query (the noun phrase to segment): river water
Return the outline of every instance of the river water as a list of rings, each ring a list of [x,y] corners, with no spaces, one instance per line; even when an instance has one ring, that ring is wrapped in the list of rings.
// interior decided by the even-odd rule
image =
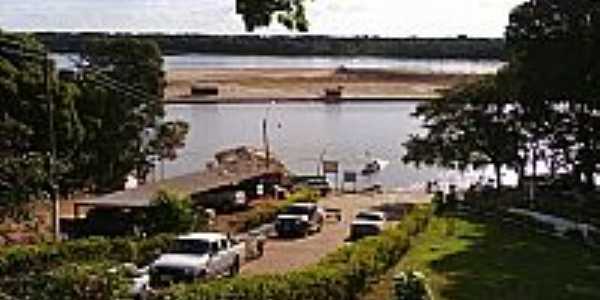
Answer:
[[[411,134],[421,132],[421,121],[410,116],[416,107],[417,103],[396,103],[383,102],[366,104],[348,103],[336,105],[328,105],[320,103],[286,104],[260,104],[194,105],[171,105],[167,107],[167,119],[185,119],[191,126],[185,148],[181,150],[180,156],[176,161],[166,162],[162,173],[158,167],[155,178],[177,176],[201,170],[217,151],[239,145],[253,145],[258,147],[262,145],[261,123],[263,118],[267,118],[271,146],[276,156],[284,161],[293,172],[300,174],[315,174],[321,153],[325,153],[324,159],[340,161],[341,170],[360,171],[368,161],[377,160],[386,166],[381,172],[371,177],[359,177],[359,187],[374,184],[381,184],[387,188],[406,188],[418,186],[429,180],[437,180],[441,182],[462,180],[459,175],[435,169],[419,169],[403,164],[401,160],[405,152],[403,145]],[[203,54],[201,55],[165,56],[165,69],[258,68],[332,68],[342,65],[352,68],[391,68],[414,72],[491,74],[503,65],[501,61],[446,60],[419,60],[361,57],[318,57],[247,56]],[[65,67],[70,65],[66,55],[56,55],[58,66]]]
[[[240,68],[336,68],[340,66],[351,68],[372,68],[401,70],[422,73],[451,73],[474,74],[493,73],[505,63],[495,60],[440,59],[406,59],[360,56],[273,56],[239,55],[199,54],[194,55],[164,56],[165,69],[169,70],[176,69],[203,68],[233,69]]]
[[[178,69],[228,69],[251,68],[266,68],[270,69],[285,68],[301,68],[306,69],[317,68],[336,68],[342,66],[349,68],[357,68],[368,69],[372,68],[383,69],[391,69],[409,72],[424,73],[443,73],[480,74],[493,73],[505,64],[504,62],[496,60],[441,59],[407,59],[361,56],[288,56],[209,54],[191,54],[187,55],[164,56],[164,69],[168,71]],[[73,68],[73,61],[77,61],[78,56],[74,54],[57,54],[53,56],[59,68]]]
[[[231,146],[240,145],[262,146],[262,119],[267,117],[269,138],[271,147],[277,157],[283,160],[292,171],[299,174],[316,174],[320,155],[324,153],[325,160],[339,160],[341,170],[360,171],[368,161],[379,160],[386,166],[381,172],[371,177],[360,177],[359,187],[376,183],[381,184],[387,188],[412,187],[435,178],[444,181],[446,174],[434,169],[419,169],[403,164],[401,160],[405,150],[402,144],[408,139],[409,135],[420,132],[420,121],[410,116],[417,104],[413,103],[382,103],[330,105],[317,103],[305,104],[285,104],[215,105],[176,105],[168,107],[168,118],[187,120],[192,127],[185,146],[178,160],[165,164],[165,176],[179,175],[203,168],[206,162],[212,159],[215,152]]]

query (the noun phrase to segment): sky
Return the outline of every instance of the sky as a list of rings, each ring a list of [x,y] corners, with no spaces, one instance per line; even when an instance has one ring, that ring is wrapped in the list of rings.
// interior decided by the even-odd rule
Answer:
[[[0,27],[6,30],[91,31],[135,31],[192,32],[210,34],[237,34],[244,33],[244,27],[240,17],[235,12],[235,0],[0,0]],[[308,17],[311,24],[310,33],[315,34],[340,35],[372,35],[402,37],[409,36],[432,37],[450,37],[462,34],[479,37],[501,37],[507,24],[509,11],[524,0],[420,0],[416,1],[390,0],[309,0]],[[263,34],[284,34],[289,32],[282,27],[277,25],[257,32]]]

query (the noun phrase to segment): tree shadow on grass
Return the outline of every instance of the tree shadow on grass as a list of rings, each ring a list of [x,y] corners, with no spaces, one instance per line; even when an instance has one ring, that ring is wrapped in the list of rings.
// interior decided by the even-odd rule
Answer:
[[[436,293],[447,299],[508,299],[512,300],[527,299],[600,299],[600,254],[598,250],[591,250],[571,242],[527,232],[522,229],[498,224],[494,222],[478,220],[467,216],[457,217],[457,225],[454,239],[466,246],[461,249],[443,254],[429,262],[429,268],[437,274],[443,274],[446,280]],[[466,224],[477,225],[478,234],[469,231]],[[449,245],[450,241],[440,241],[441,245]],[[444,251],[433,249],[430,251]]]

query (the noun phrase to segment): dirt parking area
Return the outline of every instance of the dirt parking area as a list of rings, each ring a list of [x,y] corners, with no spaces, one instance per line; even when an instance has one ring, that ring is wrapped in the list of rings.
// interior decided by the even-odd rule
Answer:
[[[242,276],[265,274],[272,274],[283,273],[294,270],[316,263],[327,254],[342,246],[349,235],[349,226],[354,216],[361,210],[371,208],[390,211],[392,218],[400,216],[399,211],[404,203],[421,203],[429,201],[427,195],[420,193],[388,193],[384,194],[364,195],[346,195],[330,196],[320,204],[325,207],[342,209],[342,222],[327,222],[321,232],[303,239],[270,239],[265,246],[265,253],[262,258],[248,263],[242,267],[241,272]]]

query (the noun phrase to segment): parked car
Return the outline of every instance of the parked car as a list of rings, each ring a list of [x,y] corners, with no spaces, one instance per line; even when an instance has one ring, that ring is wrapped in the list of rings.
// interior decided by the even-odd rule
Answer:
[[[386,221],[386,217],[384,212],[376,211],[362,211],[357,214],[354,221],[351,223],[350,234],[350,240],[357,240],[367,236],[378,235],[384,229]]]
[[[275,224],[275,229],[278,235],[282,237],[287,236],[306,236],[311,233],[320,232],[323,226],[325,215],[325,211],[321,207],[314,203],[295,203],[286,208],[284,212],[278,215]]]
[[[223,275],[235,276],[239,271],[240,267],[245,251],[245,245],[229,238],[226,235],[218,233],[194,233],[186,235],[179,236],[174,242],[170,250],[166,253],[162,255],[150,265],[150,281],[152,287],[159,287],[178,282],[190,282],[195,280],[219,277]]]

